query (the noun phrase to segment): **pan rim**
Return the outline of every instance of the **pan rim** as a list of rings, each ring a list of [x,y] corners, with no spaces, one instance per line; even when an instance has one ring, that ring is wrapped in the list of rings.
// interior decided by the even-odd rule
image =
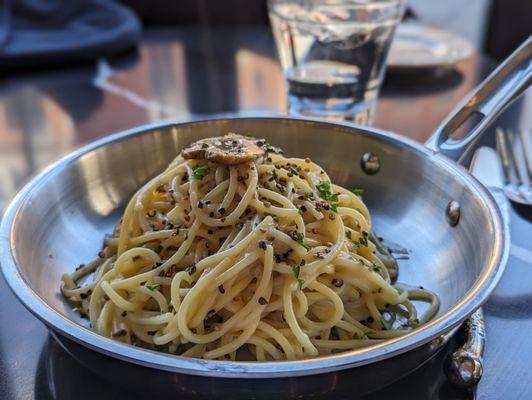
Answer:
[[[246,116],[226,118],[215,117],[185,122],[169,121],[141,126],[117,133],[83,146],[50,165],[25,185],[10,203],[0,224],[0,250],[1,268],[10,289],[26,308],[48,327],[84,346],[114,358],[152,368],[187,374],[226,378],[277,378],[318,374],[371,364],[412,350],[437,338],[462,322],[484,302],[500,280],[508,257],[509,243],[508,227],[502,223],[501,213],[489,191],[484,187],[462,167],[443,156],[410,139],[391,132],[344,123],[334,123],[304,118],[262,116],[256,117]],[[494,232],[494,244],[492,254],[484,270],[463,297],[441,316],[416,330],[398,338],[368,347],[328,356],[295,361],[248,362],[240,361],[236,362],[198,359],[172,355],[135,347],[106,338],[59,313],[35,292],[18,269],[14,256],[14,244],[12,238],[18,213],[33,190],[44,183],[48,177],[84,155],[108,144],[126,139],[152,130],[220,122],[227,119],[281,120],[287,123],[307,123],[339,128],[347,131],[355,129],[363,134],[405,145],[410,150],[420,152],[455,174],[482,200],[483,205],[489,212]]]

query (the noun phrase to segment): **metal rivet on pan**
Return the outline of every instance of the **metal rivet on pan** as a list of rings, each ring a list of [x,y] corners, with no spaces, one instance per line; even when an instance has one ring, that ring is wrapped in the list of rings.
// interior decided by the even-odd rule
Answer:
[[[366,174],[371,175],[376,174],[380,169],[380,159],[374,154],[370,152],[365,152],[367,153],[364,153],[361,159],[360,164],[362,169]]]
[[[452,226],[456,226],[458,224],[460,217],[461,211],[461,207],[459,202],[453,200],[448,203],[446,210],[446,215],[448,223]]]

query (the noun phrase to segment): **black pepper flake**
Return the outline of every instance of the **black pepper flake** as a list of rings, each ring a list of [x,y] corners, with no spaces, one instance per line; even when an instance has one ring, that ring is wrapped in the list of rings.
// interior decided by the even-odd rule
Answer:
[[[123,311],[121,314],[122,317],[126,317],[127,315],[127,311]]]
[[[342,286],[343,284],[343,280],[341,279],[334,278],[331,282],[333,286],[338,287],[338,288]]]
[[[267,246],[266,241],[262,240],[261,239],[258,243],[259,248],[264,249],[262,250],[266,250]]]
[[[191,265],[193,266],[188,267],[186,270],[189,275],[193,275],[196,271],[197,270],[196,265]]]
[[[213,231],[210,229],[206,232],[211,235],[213,234]]]
[[[371,316],[369,316],[366,321],[371,324],[372,323],[374,322],[374,318]]]
[[[226,212],[225,208],[222,207],[218,209],[218,212],[222,215],[224,215]]]
[[[268,302],[264,297],[260,297],[258,300],[259,304],[264,305],[268,304]]]
[[[276,263],[280,263],[281,261],[281,256],[279,254],[275,254],[275,259]]]
[[[246,208],[245,213],[245,215],[247,215],[252,212],[251,208],[247,207],[249,208]]]
[[[98,257],[101,258],[105,258],[105,253],[104,251],[100,251],[98,254]]]
[[[218,288],[220,293],[223,294],[225,293],[225,289],[223,285],[219,285]]]
[[[197,207],[201,209],[202,207],[203,209],[203,205],[202,201],[198,201]]]
[[[77,271],[85,266],[85,264],[81,264],[76,268],[76,272]]]
[[[120,329],[112,334],[113,339],[114,338],[117,338],[125,336],[127,333],[128,332],[124,329]]]
[[[214,212],[210,212],[209,215],[209,217],[213,218],[214,216]]]
[[[369,237],[369,233],[368,232],[364,230],[363,232],[362,230],[362,234],[367,237],[368,235]]]

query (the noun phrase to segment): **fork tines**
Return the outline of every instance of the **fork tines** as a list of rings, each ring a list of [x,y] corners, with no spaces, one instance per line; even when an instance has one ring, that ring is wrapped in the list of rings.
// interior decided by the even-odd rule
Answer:
[[[518,134],[514,134],[511,130],[504,130],[501,128],[496,128],[497,149],[502,163],[505,182],[505,192],[510,199],[523,204],[532,205],[532,189],[531,185],[532,179],[530,160],[528,153],[528,149],[530,136],[530,130],[520,130]]]

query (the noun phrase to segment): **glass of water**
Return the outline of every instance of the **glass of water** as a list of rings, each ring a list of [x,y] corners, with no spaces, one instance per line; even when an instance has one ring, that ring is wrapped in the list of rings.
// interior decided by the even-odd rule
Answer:
[[[287,85],[289,101],[289,113],[299,115],[350,120],[360,124],[371,124],[374,108],[384,74],[387,55],[395,29],[404,12],[405,4],[404,0],[269,0],[268,5],[270,18],[277,48]]]

